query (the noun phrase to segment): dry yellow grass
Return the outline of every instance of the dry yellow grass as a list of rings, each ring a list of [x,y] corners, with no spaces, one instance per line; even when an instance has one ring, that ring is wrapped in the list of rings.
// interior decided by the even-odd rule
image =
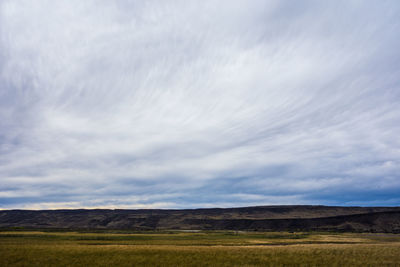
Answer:
[[[234,233],[230,232],[186,233],[120,234],[98,233],[94,234],[86,233],[5,232],[0,232],[0,266],[400,266],[400,236],[383,234],[316,234],[298,233],[294,234],[286,233]]]

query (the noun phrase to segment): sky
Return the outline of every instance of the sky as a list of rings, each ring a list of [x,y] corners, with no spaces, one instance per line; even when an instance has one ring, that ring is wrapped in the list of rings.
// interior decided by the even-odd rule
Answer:
[[[353,206],[400,206],[400,4],[398,0],[344,1],[202,0],[146,0],[59,0],[0,0],[0,209],[112,208],[192,208],[303,204]]]

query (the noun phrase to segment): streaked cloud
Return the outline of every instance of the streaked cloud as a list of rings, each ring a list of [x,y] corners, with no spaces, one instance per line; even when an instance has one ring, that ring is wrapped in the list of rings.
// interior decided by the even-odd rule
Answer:
[[[399,205],[400,174],[400,78],[400,33],[399,4],[395,1],[229,1],[19,1],[4,0],[0,5],[0,208],[152,207],[169,208],[282,204],[389,205]]]

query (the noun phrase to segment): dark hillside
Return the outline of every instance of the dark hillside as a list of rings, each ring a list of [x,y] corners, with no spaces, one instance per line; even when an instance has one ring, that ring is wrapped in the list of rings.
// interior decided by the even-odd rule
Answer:
[[[245,230],[280,231],[308,231],[312,230],[325,231],[387,232],[400,233],[400,207],[341,207],[319,206],[260,206],[258,207],[197,209],[175,210],[159,210],[155,209],[139,210],[108,210],[104,209],[82,210],[42,210],[38,211],[24,210],[0,210],[0,228],[20,227],[29,228],[97,229],[121,229],[144,230],[166,229],[197,230]]]

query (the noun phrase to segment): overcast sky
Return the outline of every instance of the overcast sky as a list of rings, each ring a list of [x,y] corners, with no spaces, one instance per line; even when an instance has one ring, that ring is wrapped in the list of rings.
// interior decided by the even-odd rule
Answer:
[[[269,1],[245,0],[207,1],[183,0],[179,1],[37,0],[1,0],[0,5],[0,208],[46,209],[57,208],[170,208],[217,207],[282,204],[365,205],[400,205],[400,1]]]

